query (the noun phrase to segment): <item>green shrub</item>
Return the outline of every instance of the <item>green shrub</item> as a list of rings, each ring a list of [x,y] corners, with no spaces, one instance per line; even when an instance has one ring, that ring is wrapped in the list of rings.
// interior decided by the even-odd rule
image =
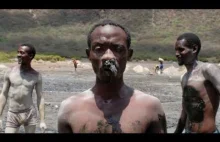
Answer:
[[[0,52],[0,62],[11,62],[10,58],[11,59],[16,58],[17,54],[16,52],[8,52],[10,53],[6,52]]]
[[[74,56],[70,59],[74,60],[72,59],[80,60],[82,58],[79,56]]]
[[[65,61],[65,57],[62,57],[58,55],[51,55],[37,54],[35,57],[36,60],[50,61],[53,62],[61,61]]]
[[[10,57],[7,53],[1,52],[0,53],[0,62],[10,62]]]

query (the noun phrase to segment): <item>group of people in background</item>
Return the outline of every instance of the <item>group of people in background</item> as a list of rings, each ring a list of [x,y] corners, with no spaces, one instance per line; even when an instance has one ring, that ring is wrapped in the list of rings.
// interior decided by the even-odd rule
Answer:
[[[91,64],[96,77],[93,87],[78,94],[70,97],[62,101],[58,114],[57,123],[58,133],[167,133],[166,113],[164,111],[160,100],[152,95],[133,88],[125,84],[123,77],[127,62],[131,58],[134,51],[131,46],[131,36],[129,31],[123,26],[111,20],[106,20],[93,26],[88,34],[87,39],[88,47],[85,52]],[[219,106],[220,84],[220,70],[215,64],[209,63],[205,63],[198,61],[198,57],[201,47],[201,42],[198,36],[193,33],[182,33],[176,40],[174,44],[175,55],[180,66],[184,65],[188,71],[181,77],[182,97],[182,109],[180,117],[174,133],[182,133],[184,129],[186,133],[219,133],[216,124],[216,114]],[[34,133],[38,123],[37,110],[39,110],[40,122],[40,127],[44,133],[47,127],[45,123],[44,93],[42,93],[42,74],[31,67],[31,62],[36,53],[34,46],[30,44],[23,44],[19,46],[17,51],[18,65],[5,72],[3,87],[0,96],[0,129],[3,129],[3,110],[8,99],[9,101],[9,108],[7,114],[5,133],[15,133],[19,131],[19,127],[24,124],[25,133]],[[37,109],[35,107],[32,98],[33,90],[36,90],[37,100]],[[77,61],[73,60],[75,71],[77,67]],[[163,69],[163,61],[158,68]]]

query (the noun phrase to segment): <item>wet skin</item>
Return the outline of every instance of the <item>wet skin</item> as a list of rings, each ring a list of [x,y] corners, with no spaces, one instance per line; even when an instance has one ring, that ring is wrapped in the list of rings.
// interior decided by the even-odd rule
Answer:
[[[176,54],[178,61],[179,65],[185,65],[187,69],[187,73],[185,73],[181,79],[181,83],[183,91],[182,107],[182,111],[181,116],[179,120],[177,128],[175,132],[177,133],[181,133],[184,127],[191,132],[202,133],[211,133],[216,130],[215,119],[219,104],[220,79],[220,75],[216,74],[219,72],[219,68],[213,64],[200,62],[196,60],[195,54],[197,49],[196,48],[189,48],[186,46],[186,42],[184,39],[176,42],[175,46]]]
[[[125,69],[127,60],[132,56],[132,50],[128,48],[126,40],[127,36],[121,28],[109,25],[97,27],[92,33],[91,38],[91,47],[86,50],[88,57],[92,64],[93,69],[96,75],[96,81],[94,86],[86,91],[79,94],[79,95],[71,97],[62,102],[58,116],[58,131],[61,133],[136,133],[162,133],[166,132],[166,119],[160,101],[154,97],[132,88],[123,83],[123,73]]]

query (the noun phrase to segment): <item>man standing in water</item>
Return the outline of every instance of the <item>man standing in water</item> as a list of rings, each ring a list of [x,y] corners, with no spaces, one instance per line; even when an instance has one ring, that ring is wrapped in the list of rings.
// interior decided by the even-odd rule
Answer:
[[[181,133],[185,127],[185,133],[219,133],[215,123],[215,119],[219,104],[220,80],[220,73],[219,75],[220,69],[216,65],[209,63],[205,63],[198,61],[198,55],[201,47],[201,43],[199,37],[192,33],[184,33],[178,37],[175,46],[176,55],[178,62],[179,66],[185,65],[187,72],[181,78],[181,84],[183,91],[182,110],[181,114],[175,133]]]
[[[88,57],[92,64],[93,69],[96,75],[96,81],[94,86],[90,89],[75,96],[68,98],[61,103],[60,109],[58,115],[58,132],[61,133],[166,133],[166,122],[165,115],[160,102],[156,97],[146,94],[138,90],[132,88],[126,85],[123,80],[123,75],[127,61],[131,58],[133,51],[130,47],[131,38],[130,37],[130,33],[122,26],[111,21],[104,21],[96,25],[92,28],[88,35],[87,43],[89,48],[86,51]]]
[[[14,67],[6,72],[4,76],[4,81],[2,91],[0,95],[0,128],[3,129],[2,122],[2,115],[6,102],[9,96],[9,108],[7,116],[6,126],[5,133],[18,133],[20,125],[24,125],[25,131],[27,133],[34,133],[36,128],[37,120],[37,113],[34,106],[32,98],[32,94],[35,87],[37,98],[37,103],[39,111],[40,117],[40,128],[45,132],[46,126],[44,119],[44,97],[42,93],[42,77],[40,73],[35,70],[31,67],[31,62],[34,57],[36,52],[34,47],[30,44],[23,44],[19,46],[17,53],[18,63],[19,65]]]

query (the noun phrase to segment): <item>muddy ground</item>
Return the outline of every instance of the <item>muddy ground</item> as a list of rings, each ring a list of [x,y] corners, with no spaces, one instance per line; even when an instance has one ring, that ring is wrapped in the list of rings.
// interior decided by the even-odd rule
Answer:
[[[86,60],[82,60],[79,65],[76,72],[74,71],[74,67],[71,61],[59,62],[55,63],[39,61],[33,61],[32,66],[37,70],[41,72],[43,76],[43,91],[45,94],[45,120],[48,128],[46,133],[57,133],[57,115],[61,101],[67,98],[72,95],[85,90],[92,87],[94,83],[95,77],[92,69],[90,63]],[[168,133],[173,133],[180,115],[181,107],[181,99],[182,92],[180,84],[180,75],[183,73],[176,74],[164,75],[157,75],[153,73],[153,69],[157,62],[150,62],[140,61],[138,62],[128,62],[126,70],[124,76],[125,83],[131,86],[144,92],[152,95],[157,97],[161,100],[164,110],[166,114],[167,122]],[[132,69],[138,65],[148,68],[150,72],[141,72],[137,73]],[[4,69],[3,67],[0,67],[0,89],[2,88]],[[168,62],[164,64],[165,69],[171,66],[178,67],[176,63]],[[5,127],[6,113],[8,109],[8,105],[7,104],[3,113],[3,124]],[[216,121],[218,128],[220,128],[220,115],[218,110]],[[9,67],[16,65],[16,61],[12,63],[2,63],[2,65]],[[34,92],[33,97],[36,106],[36,95]],[[39,124],[37,127],[36,133],[40,133]],[[23,133],[24,131],[23,126],[18,132]]]

